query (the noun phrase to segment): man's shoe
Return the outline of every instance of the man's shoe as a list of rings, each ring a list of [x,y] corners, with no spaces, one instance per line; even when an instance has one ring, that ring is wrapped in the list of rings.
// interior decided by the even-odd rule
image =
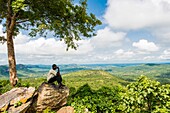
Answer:
[[[65,85],[61,83],[61,86],[65,86]]]
[[[64,86],[61,82],[59,85],[59,88],[63,88],[65,85]]]

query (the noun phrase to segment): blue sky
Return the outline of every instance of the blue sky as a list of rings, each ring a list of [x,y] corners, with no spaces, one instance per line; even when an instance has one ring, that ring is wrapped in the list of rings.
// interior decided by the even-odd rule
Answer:
[[[93,13],[102,21],[103,25],[96,27],[97,36],[87,39],[76,42],[79,46],[78,51],[72,50],[66,51],[66,46],[63,42],[55,40],[54,38],[50,36],[46,39],[42,37],[35,39],[30,38],[26,33],[22,31],[15,39],[15,46],[17,61],[17,63],[30,64],[50,64],[54,63],[61,64],[68,64],[72,63],[76,64],[103,63],[120,63],[149,62],[169,62],[170,58],[170,45],[169,47],[170,39],[170,0],[88,0],[88,11]],[[7,64],[6,45],[0,45],[0,64]],[[2,32],[2,25],[0,25],[0,35],[4,35]],[[75,0],[75,3],[78,3],[78,0]]]
[[[107,4],[107,0],[88,0],[87,4],[88,2],[88,11],[94,13],[95,15],[100,17],[101,16],[105,13],[106,6]]]

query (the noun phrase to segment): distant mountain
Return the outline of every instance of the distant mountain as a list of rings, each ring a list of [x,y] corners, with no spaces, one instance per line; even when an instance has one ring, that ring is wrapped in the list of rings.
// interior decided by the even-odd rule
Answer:
[[[0,68],[0,76],[8,76],[9,74],[9,70],[7,66],[3,65],[1,65]]]
[[[17,71],[17,75],[20,77],[30,77],[31,75],[38,76],[44,73],[43,68],[38,66],[39,65],[34,65],[30,66],[30,65],[17,64],[16,67]],[[0,77],[9,77],[9,67],[5,65],[0,65]]]
[[[144,65],[151,66],[158,66],[162,64],[149,63],[148,63]]]
[[[134,81],[141,75],[145,75],[156,80],[161,82],[162,83],[170,83],[170,63],[145,63],[147,64],[141,63],[133,63],[129,64],[74,64],[58,65],[60,68],[61,75],[73,73],[71,72],[78,72],[80,71],[82,75],[85,71],[86,70],[98,70],[107,72],[111,75],[117,76],[117,77],[127,81]],[[41,77],[47,75],[48,71],[51,69],[51,65],[29,65],[17,64],[16,69],[17,67],[17,74],[19,77],[20,78],[29,78],[33,77],[33,78],[37,77]],[[0,80],[3,76],[3,78],[9,78],[9,73],[8,66],[4,65],[0,65]]]

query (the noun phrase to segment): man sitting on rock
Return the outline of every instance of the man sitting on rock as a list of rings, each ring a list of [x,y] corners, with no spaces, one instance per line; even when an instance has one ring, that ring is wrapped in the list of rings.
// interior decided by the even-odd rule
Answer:
[[[49,72],[47,76],[47,81],[48,83],[52,83],[56,81],[58,82],[59,86],[60,89],[62,86],[66,86],[62,84],[62,77],[61,77],[59,68],[55,63],[54,65],[53,63],[52,68]],[[56,69],[58,69],[57,73],[56,70]]]

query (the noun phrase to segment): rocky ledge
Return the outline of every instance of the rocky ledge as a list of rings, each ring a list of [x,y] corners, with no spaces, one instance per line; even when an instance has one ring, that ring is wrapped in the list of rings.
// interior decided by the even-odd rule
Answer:
[[[64,106],[67,102],[67,98],[69,94],[69,89],[65,86],[64,86],[61,88],[60,88],[54,84],[48,84],[44,82],[44,83],[41,84],[41,85],[36,92],[36,90],[34,87],[30,87],[28,88],[24,87],[14,88],[4,94],[0,95],[0,112],[2,112],[6,111],[9,113],[28,113],[41,112],[47,108],[49,109],[58,110]]]

